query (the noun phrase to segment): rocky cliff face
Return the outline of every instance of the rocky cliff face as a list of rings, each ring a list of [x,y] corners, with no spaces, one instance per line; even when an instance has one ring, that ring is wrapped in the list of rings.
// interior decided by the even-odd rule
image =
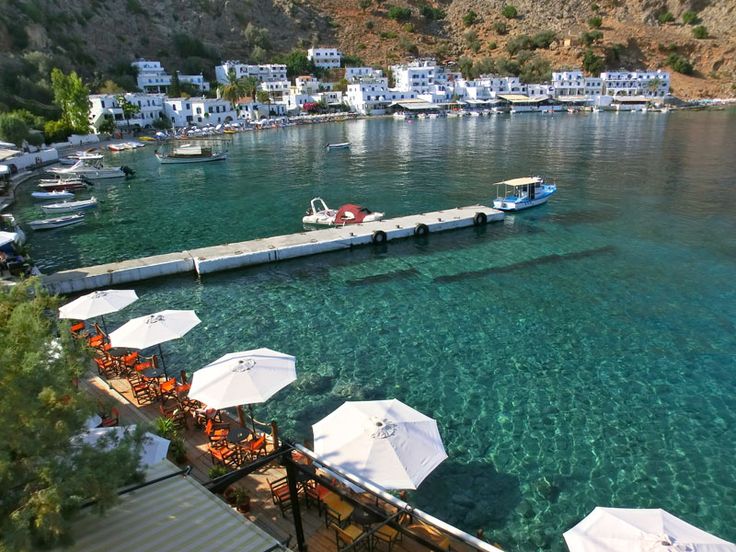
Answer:
[[[430,55],[450,59],[529,61],[530,51],[509,52],[506,45],[521,36],[550,31],[556,35],[548,46],[534,49],[533,56],[555,67],[580,67],[587,50],[600,57],[608,68],[661,68],[673,53],[693,63],[692,76],[676,74],[672,81],[676,94],[683,96],[734,96],[736,65],[736,1],[732,0],[455,0],[392,0],[390,4],[381,0],[120,0],[112,3],[101,0],[4,0],[0,12],[0,50],[24,56],[33,51],[51,55],[88,76],[119,72],[135,57],[159,58],[169,70],[211,73],[214,64],[224,58],[267,62],[274,54],[312,45],[333,45],[371,65],[384,65],[403,61],[414,55]],[[681,16],[691,9],[708,32],[708,38],[696,39],[692,33],[696,25],[684,23]],[[505,17],[501,12],[508,3],[516,7],[517,17]],[[592,42],[587,45],[581,36],[596,30]],[[591,28],[590,19],[600,17],[600,29]],[[399,17],[392,7],[409,8]]]

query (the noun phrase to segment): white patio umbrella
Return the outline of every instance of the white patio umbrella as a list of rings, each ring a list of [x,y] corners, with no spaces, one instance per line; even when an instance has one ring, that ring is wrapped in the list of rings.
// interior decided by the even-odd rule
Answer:
[[[14,243],[17,239],[18,235],[17,233],[4,231],[0,231],[0,247],[1,247],[10,243]]]
[[[296,379],[295,357],[265,348],[231,353],[225,355],[194,373],[188,397],[202,402],[211,408],[219,409],[249,404],[251,418],[253,419],[252,404],[265,402],[275,393]]]
[[[315,453],[333,466],[360,476],[388,489],[415,489],[447,457],[437,426],[436,421],[397,400],[347,402],[313,426]]]
[[[180,338],[201,322],[193,310],[166,310],[160,312],[132,319],[109,335],[110,342],[113,347],[144,349],[158,345],[163,368],[166,374],[165,362],[160,344],[167,341]]]
[[[140,458],[142,466],[148,466],[156,464],[166,458],[170,441],[147,431],[144,436]],[[108,450],[114,447],[117,441],[123,438],[127,432],[131,432],[135,430],[136,425],[96,428],[90,429],[80,435],[78,438],[81,443],[96,446],[99,441],[104,438],[108,438],[110,442],[105,446]]]
[[[59,308],[59,318],[66,319],[86,320],[100,316],[102,318],[103,326],[105,326],[104,315],[110,313],[119,311],[136,301],[139,298],[134,290],[100,290],[82,296],[66,304]]]
[[[596,507],[587,517],[563,535],[570,552],[736,552],[736,545],[723,540],[697,528],[661,509],[632,509]]]

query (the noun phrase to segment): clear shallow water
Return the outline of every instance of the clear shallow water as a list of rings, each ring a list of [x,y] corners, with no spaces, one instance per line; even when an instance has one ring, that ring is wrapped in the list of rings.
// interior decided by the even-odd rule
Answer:
[[[127,183],[98,185],[95,193],[104,201],[97,218],[86,226],[32,236],[33,255],[45,258],[46,270],[300,230],[299,219],[312,195],[321,195],[332,205],[353,199],[394,216],[490,199],[487,183],[534,172],[555,176],[561,190],[548,205],[509,218],[502,224],[393,243],[382,249],[366,248],[194,279],[188,276],[136,285],[141,300],[108,320],[109,327],[162,308],[194,308],[204,322],[181,341],[165,345],[168,364],[193,371],[229,351],[264,346],[297,355],[299,380],[256,409],[259,419],[276,419],[287,434],[299,440],[310,436],[310,425],[347,400],[397,398],[437,419],[450,457],[410,496],[413,503],[471,532],[483,526],[489,539],[510,550],[564,550],[561,534],[598,505],[663,508],[730,541],[736,540],[733,523],[736,500],[736,294],[733,283],[736,272],[736,161],[733,154],[736,115],[725,112],[580,116],[527,116],[419,122],[364,121],[237,136],[227,163],[193,168],[159,167],[148,150],[114,158],[137,169],[139,177]],[[346,140],[354,144],[349,152],[324,153],[323,144]],[[34,208],[22,200],[16,214],[29,221]]]

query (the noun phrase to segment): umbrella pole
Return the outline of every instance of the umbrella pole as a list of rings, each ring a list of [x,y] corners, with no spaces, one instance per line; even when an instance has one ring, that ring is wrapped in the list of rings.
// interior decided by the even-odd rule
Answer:
[[[108,333],[107,326],[106,328],[106,323],[104,317],[104,315],[100,315],[100,316],[103,326],[104,333],[107,335]]]
[[[245,416],[242,405],[237,405],[236,410],[238,417],[240,425],[245,428],[246,427]]]
[[[254,414],[252,403],[248,405],[252,424],[253,433],[254,439],[256,435],[256,430]]]
[[[159,350],[159,354],[161,359],[162,367],[164,372],[164,376],[168,379],[168,375],[166,369],[165,362],[161,346],[161,344],[158,345]]]

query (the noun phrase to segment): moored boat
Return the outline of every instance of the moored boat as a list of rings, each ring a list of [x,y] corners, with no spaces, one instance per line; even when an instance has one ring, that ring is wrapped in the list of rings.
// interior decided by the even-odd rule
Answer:
[[[227,152],[213,152],[212,148],[208,147],[204,147],[192,144],[186,144],[175,148],[169,153],[163,153],[155,152],[155,156],[161,164],[170,164],[193,163],[210,162],[223,160],[227,159]]]
[[[64,177],[76,177],[83,176],[92,180],[122,178],[133,175],[133,171],[127,167],[104,167],[99,159],[86,159],[82,158],[74,166],[67,168],[51,168],[48,172]]]
[[[59,213],[72,212],[89,209],[96,208],[98,204],[97,200],[94,196],[87,200],[69,201],[65,201],[57,203],[42,205],[41,208],[45,213]]]
[[[350,142],[344,142],[342,143],[335,143],[327,144],[326,148],[328,151],[334,149],[348,149],[350,146]]]
[[[48,230],[72,225],[80,223],[84,221],[84,214],[80,213],[73,214],[49,219],[41,219],[32,221],[27,224],[34,230]]]
[[[525,177],[508,180],[496,183],[497,192],[497,196],[493,203],[493,208],[506,211],[518,211],[545,203],[557,190],[555,183],[546,183],[542,177],[536,177]]]
[[[2,231],[16,234],[15,243],[22,246],[26,240],[26,235],[12,214],[7,213],[0,215],[0,231]]]
[[[91,183],[84,178],[62,178],[60,177],[55,179],[41,179],[39,182],[38,187],[45,192],[56,191],[70,191],[87,189]]]
[[[337,226],[367,222],[373,222],[382,220],[385,213],[377,212],[373,212],[366,208],[353,204],[344,204],[338,209],[330,209],[322,199],[318,197],[311,200],[310,206],[302,220],[303,224],[310,225]]]
[[[59,200],[70,199],[75,197],[73,192],[69,191],[36,191],[31,193],[31,197],[38,200],[48,201],[49,200]]]

